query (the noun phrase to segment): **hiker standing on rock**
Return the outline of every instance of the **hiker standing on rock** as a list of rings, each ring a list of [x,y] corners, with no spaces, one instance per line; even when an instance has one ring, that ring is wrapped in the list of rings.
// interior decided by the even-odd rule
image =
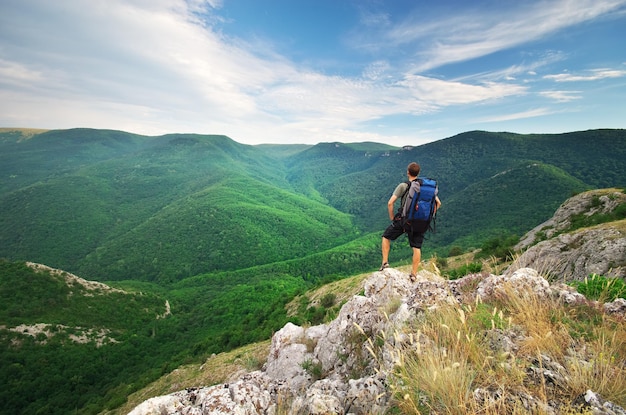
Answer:
[[[407,166],[407,174],[409,181],[398,184],[387,203],[389,217],[392,222],[385,230],[382,237],[382,264],[379,272],[389,267],[388,258],[391,242],[406,232],[411,247],[413,251],[412,264],[412,270],[410,275],[411,281],[415,280],[417,272],[421,259],[421,248],[424,238],[424,234],[429,228],[431,219],[442,204],[437,195],[438,191],[435,180],[426,179],[418,179],[420,168],[419,164],[412,162]],[[416,222],[412,224],[407,220],[407,210],[405,206],[407,199],[413,199],[413,192],[409,192],[413,185],[417,193],[416,201],[419,198],[421,193],[428,194],[426,187],[427,182],[430,188],[430,199],[424,201],[425,205],[428,210],[426,219],[421,221],[418,226]],[[394,205],[397,199],[401,199],[401,208],[394,214]],[[424,209],[420,198],[419,203],[420,209]],[[420,185],[424,187],[423,192],[420,192]],[[414,209],[417,211],[417,205]]]

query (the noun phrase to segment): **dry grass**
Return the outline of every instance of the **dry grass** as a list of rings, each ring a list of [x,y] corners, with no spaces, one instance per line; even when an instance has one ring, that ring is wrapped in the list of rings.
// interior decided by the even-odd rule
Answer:
[[[459,330],[456,336],[452,328],[435,320],[426,323],[423,327],[423,332],[417,331],[417,348],[413,354],[405,356],[401,361],[399,377],[402,381],[402,400],[399,406],[406,413],[420,413],[420,408],[426,407],[433,411],[438,412],[445,409],[447,413],[458,414],[464,413],[464,409],[471,396],[471,385],[476,375],[476,371],[470,366],[468,359],[470,353],[465,346],[473,343],[460,340],[462,335]],[[426,338],[429,344],[422,346],[422,335]]]
[[[572,359],[568,360],[569,384],[572,394],[579,394],[589,389],[599,392],[605,399],[616,402],[626,403],[626,333],[623,324],[615,328],[614,322],[608,322],[595,329],[593,335],[594,339],[587,343],[588,353],[584,360]]]
[[[485,325],[491,327],[502,326],[503,321],[497,310],[487,315],[482,307],[462,307],[458,305],[443,307],[426,314],[425,319],[416,329],[414,346],[402,352],[398,373],[399,382],[396,386],[400,396],[398,406],[405,413],[429,413],[466,414],[471,407],[478,410],[472,392],[476,387],[504,389],[510,387],[509,383],[521,384],[520,370],[515,365],[507,364],[510,356],[505,353],[494,353],[485,343],[482,334]],[[494,408],[503,409],[495,403]]]
[[[544,258],[538,261],[535,261],[531,264],[523,264],[520,262],[521,254],[514,254],[512,260],[504,266],[498,268],[501,272],[505,271],[510,274],[522,268],[530,267],[536,270],[538,274],[548,281],[551,282],[563,281],[562,275],[560,271],[556,272],[555,271],[567,268],[568,261],[564,258],[552,257]],[[498,272],[494,272],[495,274],[499,274]]]
[[[363,283],[365,279],[371,275],[371,273],[366,273],[338,280],[320,287],[311,291],[307,292],[308,306],[319,306],[322,298],[329,294],[334,294],[336,297],[336,304],[342,304],[347,301],[353,296],[360,293],[363,289]],[[302,296],[298,296],[286,305],[287,315],[289,316],[293,316],[297,315]]]
[[[521,343],[520,356],[533,356],[540,352],[558,360],[562,360],[564,352],[570,347],[572,340],[565,325],[561,323],[566,313],[565,309],[555,300],[548,298],[542,297],[531,291],[516,292],[510,287],[505,287],[505,298],[502,299],[503,305],[511,315],[516,323],[522,328],[525,338]]]
[[[586,314],[573,315],[571,310],[555,301],[530,292],[518,292],[508,289],[497,304],[486,305],[478,302],[472,306],[447,306],[428,312],[418,324],[409,328],[413,341],[410,346],[396,351],[400,357],[392,387],[397,407],[403,414],[420,414],[425,413],[450,414],[545,413],[547,402],[555,399],[565,403],[561,411],[568,414],[580,414],[582,409],[569,405],[576,397],[590,389],[610,401],[622,406],[626,405],[626,323],[603,316],[596,310]],[[529,370],[533,365],[541,374],[543,361],[554,362],[554,367],[563,368],[557,375],[562,379],[558,385],[548,385],[544,375],[529,377]],[[489,342],[489,333],[515,333],[517,340],[515,353],[501,349]],[[477,390],[490,392],[489,399],[476,399]],[[523,401],[522,396],[533,397],[532,410]]]

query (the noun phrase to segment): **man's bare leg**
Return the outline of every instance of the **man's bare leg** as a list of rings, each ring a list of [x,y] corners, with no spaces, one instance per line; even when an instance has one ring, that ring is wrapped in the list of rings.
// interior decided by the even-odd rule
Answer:
[[[384,237],[383,236],[381,245],[382,249],[382,262],[383,264],[388,263],[388,258],[390,250],[390,240]]]
[[[421,258],[421,250],[418,248],[411,248],[413,249],[412,268],[412,275],[417,275],[418,268],[420,264]]]

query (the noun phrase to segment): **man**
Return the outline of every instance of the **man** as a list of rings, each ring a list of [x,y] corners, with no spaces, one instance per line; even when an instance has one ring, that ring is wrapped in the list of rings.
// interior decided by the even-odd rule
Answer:
[[[389,217],[392,222],[385,230],[382,237],[382,264],[380,271],[389,267],[388,258],[391,241],[396,239],[405,232],[401,218],[401,213],[408,194],[409,184],[405,182],[398,185],[395,189],[387,204]],[[417,272],[421,259],[421,248],[424,237],[424,233],[412,232],[407,234],[410,245],[413,251],[412,264],[412,270],[410,275],[411,281],[415,281]],[[409,181],[415,181],[419,175],[420,171],[420,165],[412,161],[407,168],[407,174]],[[400,208],[396,214],[394,214],[394,205],[397,199],[401,199],[401,204]],[[435,198],[435,212],[442,205],[437,195]]]

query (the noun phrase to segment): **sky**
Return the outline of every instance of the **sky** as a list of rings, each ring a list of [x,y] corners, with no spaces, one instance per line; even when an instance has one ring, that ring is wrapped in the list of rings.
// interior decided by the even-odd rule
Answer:
[[[504,131],[519,133],[558,133],[599,128],[626,128],[626,0],[111,0],[0,0],[0,127],[59,129],[82,127],[120,130],[151,136],[173,133],[223,134],[241,143],[315,144],[321,142],[378,142],[396,146],[420,145],[471,130]]]

